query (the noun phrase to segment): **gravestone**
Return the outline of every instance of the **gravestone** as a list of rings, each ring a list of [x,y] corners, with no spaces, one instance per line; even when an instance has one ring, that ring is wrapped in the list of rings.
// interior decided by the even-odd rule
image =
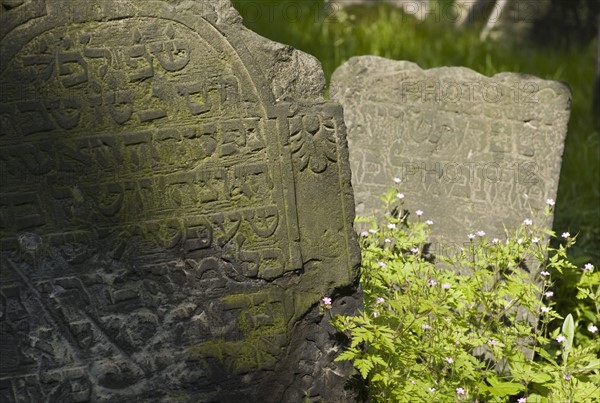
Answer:
[[[284,45],[273,43],[247,30],[228,1],[76,1],[25,0],[0,2],[0,126],[0,250],[0,402],[108,402],[301,401],[305,395],[312,400],[347,401],[356,395],[345,385],[352,373],[351,365],[332,363],[339,348],[327,315],[319,314],[319,300],[325,296],[333,297],[332,313],[351,313],[360,303],[355,288],[360,254],[352,228],[354,208],[342,111],[338,103],[323,100],[324,76],[316,59]]]
[[[593,40],[597,29],[600,12],[600,3],[596,1],[580,0],[457,0],[455,4],[450,3],[447,7],[453,9],[458,17],[455,21],[460,27],[476,22],[485,23],[480,35],[481,39],[499,40],[516,45],[535,45],[548,47],[565,46],[584,46]],[[443,13],[449,16],[451,13]]]
[[[477,22],[486,21],[480,35],[481,40],[485,40],[489,38],[495,40],[502,39],[506,41],[510,40],[516,43],[523,40],[530,32],[536,18],[538,18],[546,12],[548,7],[548,0],[521,1],[505,0],[458,0],[458,4],[462,12],[456,22],[458,25],[463,26]]]
[[[429,12],[429,0],[327,0],[333,12],[341,8],[357,6],[369,6],[381,4],[388,4],[399,8],[406,14],[414,17],[419,20],[424,20]]]
[[[433,220],[431,253],[443,253],[439,243],[459,247],[468,242],[467,234],[482,230],[490,237],[504,238],[505,228],[514,228],[529,218],[534,219],[533,211],[544,208],[547,199],[555,199],[570,108],[570,91],[566,85],[522,74],[501,73],[489,78],[463,67],[446,67],[424,70],[412,62],[390,60],[377,57],[357,57],[351,59],[333,73],[330,94],[343,105],[347,129],[356,206],[358,215],[373,215],[380,207],[379,196],[393,185],[392,178],[400,178],[406,208],[414,215],[417,209],[423,210],[422,220]],[[534,223],[552,226],[552,217]]]

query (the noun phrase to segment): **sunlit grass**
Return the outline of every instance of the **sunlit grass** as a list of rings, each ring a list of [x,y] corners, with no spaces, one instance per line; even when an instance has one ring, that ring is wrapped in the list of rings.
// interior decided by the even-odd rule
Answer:
[[[398,60],[410,60],[425,68],[444,66],[465,66],[489,76],[504,71],[529,73],[542,78],[564,81],[569,84],[573,92],[572,107],[559,187],[555,220],[555,231],[581,232],[574,255],[582,261],[600,258],[600,131],[594,127],[591,107],[594,73],[595,41],[582,49],[563,50],[559,49],[533,49],[488,42],[482,43],[479,39],[479,26],[463,30],[456,29],[451,21],[436,17],[421,23],[393,7],[383,5],[364,8],[349,8],[333,15],[325,8],[323,0],[283,0],[276,2],[269,0],[234,0],[234,4],[245,18],[245,25],[256,32],[273,40],[290,45],[317,57],[321,61],[327,81],[336,68],[352,56],[363,55],[376,55]]]

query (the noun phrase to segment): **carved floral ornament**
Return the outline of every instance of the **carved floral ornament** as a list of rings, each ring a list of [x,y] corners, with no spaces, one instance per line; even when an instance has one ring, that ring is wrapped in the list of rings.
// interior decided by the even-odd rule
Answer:
[[[321,173],[326,170],[329,162],[337,162],[335,125],[332,117],[307,115],[290,119],[290,137],[291,151],[297,168],[301,171],[305,170],[308,165],[314,173]]]

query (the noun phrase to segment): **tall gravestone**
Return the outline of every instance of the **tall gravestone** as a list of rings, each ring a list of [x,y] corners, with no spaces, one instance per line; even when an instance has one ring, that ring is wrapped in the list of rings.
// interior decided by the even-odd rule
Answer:
[[[458,248],[468,241],[467,234],[482,230],[490,237],[504,238],[505,228],[514,228],[533,216],[535,210],[544,208],[547,198],[555,199],[570,108],[570,91],[566,85],[522,74],[504,73],[486,77],[467,68],[447,67],[423,70],[413,63],[373,57],[358,57],[351,59],[336,70],[332,78],[331,95],[344,106],[344,119],[347,127],[357,215],[370,215],[378,211],[380,204],[378,197],[393,184],[392,178],[400,177],[406,207],[413,215],[418,208],[424,212],[423,219],[432,220],[432,253],[442,253],[439,242]],[[547,221],[534,224],[552,226],[551,216]]]
[[[352,366],[332,363],[338,349],[326,317],[318,312],[322,296],[334,296],[333,312],[351,312],[359,302],[355,289],[359,252],[352,228],[354,208],[341,106],[322,100],[324,77],[317,60],[287,46],[273,43],[245,29],[229,1],[179,1],[109,0],[93,1],[24,0],[0,3],[0,102],[0,250],[0,402],[108,402],[301,401],[305,395],[313,400],[347,401],[354,393],[345,389]]]

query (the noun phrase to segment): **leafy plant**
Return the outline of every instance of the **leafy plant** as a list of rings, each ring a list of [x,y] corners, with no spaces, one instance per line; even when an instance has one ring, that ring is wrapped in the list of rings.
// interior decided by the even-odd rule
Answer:
[[[421,211],[416,211],[417,221],[410,222],[397,195],[399,189],[393,188],[383,197],[384,211],[390,212],[381,220],[361,218],[358,222],[371,224],[369,230],[361,233],[363,257],[361,282],[364,294],[365,311],[356,316],[335,316],[332,324],[349,337],[349,347],[337,360],[350,360],[368,383],[373,401],[426,402],[484,401],[489,402],[600,402],[600,360],[596,357],[600,350],[595,323],[600,319],[598,308],[600,279],[590,262],[581,270],[567,260],[566,252],[577,239],[565,231],[557,248],[548,248],[545,238],[555,236],[554,232],[536,225],[537,218],[528,218],[504,240],[487,238],[484,231],[465,235],[466,247],[437,257],[435,264],[425,252],[432,221],[425,220]],[[577,298],[595,300],[597,310],[584,309],[575,315],[569,314],[563,319],[554,309],[553,277],[576,271],[581,273]],[[551,214],[555,202],[548,199],[548,206],[541,214]],[[324,298],[322,307],[325,311],[332,301]],[[581,327],[587,320],[588,326],[584,331]]]

